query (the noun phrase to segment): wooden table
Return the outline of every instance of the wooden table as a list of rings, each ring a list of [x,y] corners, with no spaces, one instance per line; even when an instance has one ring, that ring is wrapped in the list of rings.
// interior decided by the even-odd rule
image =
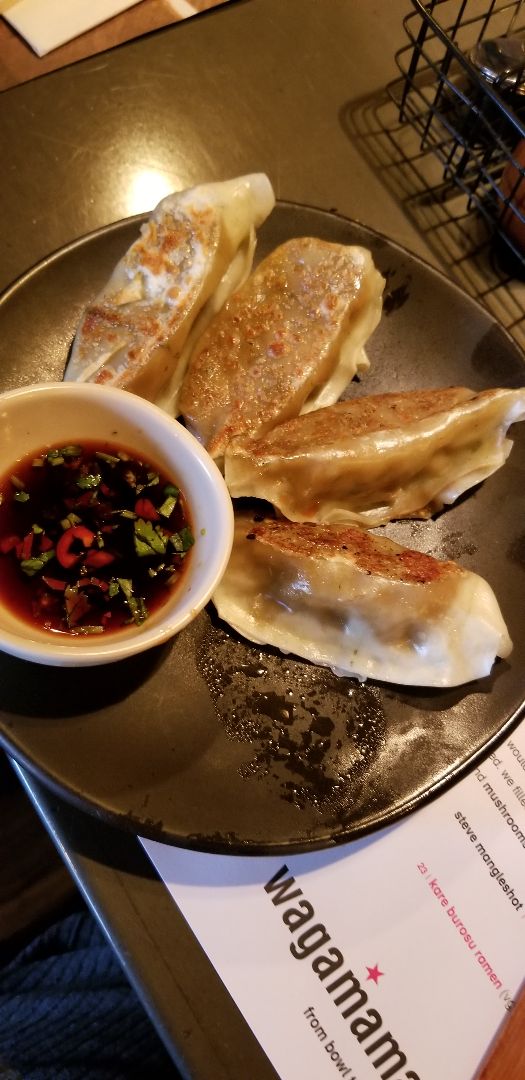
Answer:
[[[30,47],[5,20],[0,18],[0,91],[20,84],[107,50],[171,24],[191,15],[205,12],[229,0],[183,0],[179,4],[174,0],[173,4],[166,0],[143,0],[139,3],[42,57],[37,56]],[[10,0],[0,0],[0,16],[5,5],[9,6]]]
[[[523,990],[513,1010],[495,1042],[489,1051],[476,1080],[521,1080],[525,1075],[525,994]]]
[[[381,176],[366,162],[342,120],[345,110],[379,91],[395,73],[393,51],[403,38],[404,0],[285,0],[233,0],[202,18],[189,19],[0,94],[0,136],[5,155],[0,176],[0,229],[3,251],[0,286],[5,286],[50,252],[102,225],[151,208],[146,188],[141,196],[136,180],[148,176],[173,189],[256,170],[268,172],[278,197],[338,210],[381,231],[423,257],[432,258],[423,238],[412,226]],[[67,803],[25,769],[19,774],[63,857],[106,932],[182,1074],[194,1080],[268,1080],[277,1076],[134,838]],[[519,1003],[481,1080],[524,1080],[523,1002]]]

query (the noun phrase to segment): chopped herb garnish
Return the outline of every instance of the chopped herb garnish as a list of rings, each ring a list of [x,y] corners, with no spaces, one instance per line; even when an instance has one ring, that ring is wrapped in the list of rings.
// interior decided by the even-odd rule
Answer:
[[[169,538],[172,545],[177,552],[186,552],[192,547],[195,541],[192,532],[188,527],[184,527],[177,533],[172,534]]]
[[[50,450],[46,455],[47,462],[52,466],[56,466],[64,463],[65,458],[61,450]]]
[[[49,561],[53,558],[55,554],[54,550],[50,550],[41,553],[36,557],[20,560],[20,569],[28,576],[33,576],[42,570]]]
[[[127,600],[133,595],[133,587],[131,579],[118,578],[117,581],[118,585],[124,594]]]
[[[127,579],[118,579],[118,583],[124,595],[127,604],[131,613],[133,620],[136,624],[140,624],[146,619],[148,614],[143,597],[135,597],[133,594],[133,586],[131,580]]]
[[[142,596],[137,598],[138,614],[138,618],[139,624],[143,622],[148,618],[149,614],[144,598]]]
[[[80,524],[82,519],[78,515],[71,511],[67,516],[61,519],[60,523],[61,527],[65,530],[69,528],[74,525]]]
[[[95,474],[89,474],[78,478],[76,482],[77,486],[78,487],[84,490],[91,490],[99,487],[102,479],[100,472]]]
[[[28,576],[32,576],[42,569],[44,564],[42,560],[37,558],[21,559],[20,566],[21,570]]]
[[[16,464],[17,472],[0,479],[0,559],[9,559],[21,583],[20,592],[3,596],[0,574],[0,602],[10,603],[22,617],[48,630],[87,635],[112,632],[133,623],[139,626],[167,596],[184,571],[185,555],[194,542],[180,489],[151,465],[116,447],[105,444],[82,446],[73,444],[45,449]]]
[[[109,454],[101,451],[96,451],[95,457],[109,464],[118,464],[120,459],[118,456]]]
[[[176,505],[177,501],[177,497],[170,495],[164,501],[158,510],[159,514],[168,519],[171,515]]]
[[[45,456],[45,458],[51,465],[62,464],[65,458],[72,458],[80,456],[82,452],[81,447],[72,445],[69,445],[64,447],[48,450]],[[34,459],[37,461],[40,459]]]
[[[77,445],[71,444],[64,447],[60,451],[63,457],[67,458],[68,457],[79,457],[82,453],[82,447]]]
[[[154,527],[152,522],[140,518],[135,521],[134,525],[135,535],[134,539],[136,552],[140,556],[155,554],[165,554],[166,548],[166,537],[158,527]]]

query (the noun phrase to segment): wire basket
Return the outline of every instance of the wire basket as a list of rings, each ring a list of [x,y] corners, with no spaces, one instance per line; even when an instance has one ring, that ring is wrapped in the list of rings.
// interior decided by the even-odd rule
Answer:
[[[525,75],[525,5],[523,0],[433,0],[428,3],[412,0],[413,10],[403,20],[409,43],[395,55],[403,80],[396,84],[396,101],[401,122],[410,124],[417,133],[421,155],[431,153],[443,166],[440,198],[444,199],[449,186],[464,193],[468,208],[483,224],[494,245],[494,251],[508,272],[522,279],[525,273],[525,141]],[[481,65],[480,56],[498,52],[500,38],[506,39],[503,45],[507,48],[509,36],[513,38],[515,55],[504,69]]]

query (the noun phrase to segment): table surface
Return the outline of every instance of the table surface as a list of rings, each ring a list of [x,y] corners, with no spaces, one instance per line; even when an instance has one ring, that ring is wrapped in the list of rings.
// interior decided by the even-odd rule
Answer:
[[[5,153],[0,179],[1,288],[67,242],[106,224],[149,209],[168,190],[254,171],[268,172],[278,197],[339,211],[388,235],[418,254],[435,261],[424,240],[349,133],[347,112],[382,90],[395,73],[394,49],[404,42],[402,19],[409,5],[401,0],[324,0],[232,0],[229,4],[0,94],[0,137]],[[18,772],[75,879],[104,928],[183,1076],[196,1080],[266,1079],[277,1076],[134,837],[123,834],[62,801],[26,771]],[[482,1080],[523,1077],[523,1061],[515,1071],[523,1023],[519,1005],[511,1021],[518,1032],[506,1034],[495,1065],[488,1062]]]

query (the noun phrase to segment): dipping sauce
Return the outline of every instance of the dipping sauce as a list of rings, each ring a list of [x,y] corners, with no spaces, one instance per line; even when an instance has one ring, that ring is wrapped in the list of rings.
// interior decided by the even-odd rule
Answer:
[[[194,541],[186,501],[178,486],[151,464],[136,457],[133,452],[106,442],[84,442],[80,445],[58,446],[37,451],[19,462],[0,481],[0,601],[22,619],[52,633],[97,634],[115,631],[129,624],[141,625],[171,594],[180,583]]]

